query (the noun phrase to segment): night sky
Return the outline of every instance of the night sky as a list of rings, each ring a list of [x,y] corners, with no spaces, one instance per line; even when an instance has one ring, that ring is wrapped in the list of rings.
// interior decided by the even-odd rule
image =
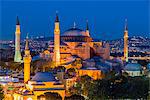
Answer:
[[[53,34],[55,15],[56,9],[59,13],[60,25],[61,31],[61,35],[66,30],[72,27],[73,27],[73,22],[75,21],[78,28],[85,30],[86,24],[86,22],[87,18],[89,22],[90,32],[92,37],[95,38],[104,39],[106,40],[122,38],[123,37],[124,25],[125,18],[127,18],[128,22],[129,36],[147,36],[147,38],[150,34],[149,25],[149,12],[150,4],[149,0],[94,0],[80,0],[82,1],[68,0],[0,0],[0,12],[1,10],[0,17],[0,39],[4,39],[2,40],[9,39],[14,39],[15,33],[16,16],[19,16],[21,27],[21,38],[25,38],[27,32],[29,33],[30,37],[34,37],[42,35],[44,36],[44,35],[48,37],[53,35]]]

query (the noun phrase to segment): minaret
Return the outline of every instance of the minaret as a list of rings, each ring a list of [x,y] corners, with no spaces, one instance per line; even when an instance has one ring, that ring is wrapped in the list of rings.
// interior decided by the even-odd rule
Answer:
[[[55,25],[54,34],[54,58],[55,64],[57,67],[60,63],[60,34],[59,21],[58,14],[56,13]]]
[[[90,36],[88,23],[88,19],[86,22],[86,32],[87,36],[91,37]]]
[[[128,61],[128,31],[127,22],[127,18],[125,21],[125,25],[124,38],[124,59],[127,63]]]
[[[20,25],[18,15],[17,17],[16,26],[15,39],[15,55],[14,62],[21,62],[22,56],[21,58],[20,45],[20,32],[21,34],[20,29]]]
[[[32,58],[31,57],[29,48],[28,43],[28,33],[26,39],[25,49],[24,53],[25,53],[23,58],[24,64],[24,83],[27,83],[30,79],[30,65]]]
[[[76,27],[76,23],[74,21],[73,26],[74,30]]]

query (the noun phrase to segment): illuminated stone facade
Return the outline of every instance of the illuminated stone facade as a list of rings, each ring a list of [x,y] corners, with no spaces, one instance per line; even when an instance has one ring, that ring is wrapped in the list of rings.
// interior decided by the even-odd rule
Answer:
[[[95,80],[102,79],[103,77],[101,70],[99,70],[95,68],[87,68],[85,69],[83,68],[78,71],[78,75],[81,76],[87,75],[91,77],[91,78]]]
[[[44,95],[44,93],[49,92],[54,92],[59,93],[63,100],[64,100],[65,95],[65,90],[67,90],[75,84],[77,78],[81,76],[87,75],[89,76],[95,80],[100,79],[102,78],[102,74],[101,70],[94,68],[88,68],[84,69],[80,67],[82,67],[82,63],[79,63],[80,61],[84,60],[89,59],[95,56],[99,56],[103,58],[104,59],[109,59],[109,45],[108,43],[104,43],[97,41],[95,41],[91,38],[89,30],[88,23],[87,24],[86,29],[85,31],[78,28],[74,25],[74,27],[67,30],[60,37],[60,32],[58,15],[56,15],[55,25],[54,34],[54,43],[51,47],[49,44],[49,49],[45,50],[41,56],[43,56],[47,58],[47,59],[52,58],[52,61],[54,61],[56,66],[59,66],[61,63],[67,69],[72,68],[72,67],[76,69],[77,75],[72,78],[65,78],[63,77],[64,73],[57,73],[57,78],[54,77],[52,73],[48,72],[40,72],[36,73],[30,80],[30,64],[32,59],[30,53],[30,52],[28,44],[28,35],[26,39],[25,54],[23,58],[24,64],[24,87],[22,87],[17,91],[13,94],[13,99],[16,100],[37,100],[39,96]],[[20,27],[19,22],[18,20],[16,31],[16,51],[20,50]],[[22,54],[18,53],[17,59],[21,59],[21,55]],[[78,63],[73,65],[74,64],[71,63],[75,61],[78,62]],[[52,52],[49,51],[50,48]]]
[[[97,41],[94,41],[90,36],[88,25],[87,26],[86,31],[84,31],[78,28],[74,27],[67,30],[60,36],[55,33],[54,36],[55,34],[54,47],[53,45],[49,45],[49,49],[54,51],[55,52],[51,53],[51,56],[56,59],[56,58],[60,60],[57,61],[60,61],[60,64],[67,62],[69,62],[68,58],[72,57],[73,56],[77,56],[84,60],[87,59],[92,58],[94,56],[100,56],[104,59],[109,59],[110,55],[110,50],[109,45],[110,44]],[[55,57],[57,53],[59,54],[57,55],[59,56]],[[60,42],[59,40],[58,36],[59,37],[60,37]],[[56,47],[57,49],[57,50],[55,49]],[[57,48],[60,47],[59,49]]]
[[[45,57],[49,57],[53,58],[53,60],[56,64],[57,67],[60,64],[64,64],[72,61],[70,60],[72,57],[73,56],[77,56],[84,60],[91,58],[95,56],[99,56],[103,58],[104,59],[109,59],[110,55],[110,48],[108,43],[104,43],[99,41],[94,41],[90,35],[89,27],[87,22],[86,26],[86,30],[85,31],[81,29],[76,27],[74,23],[74,25],[73,27],[67,30],[61,34],[60,33],[59,24],[58,15],[56,15],[55,25],[54,34],[54,43],[49,44],[49,48],[43,52],[41,54],[43,58]],[[49,53],[45,53],[48,52],[46,51],[49,50]]]
[[[44,95],[44,93],[49,92],[54,92],[60,94],[60,95],[62,98],[62,100],[64,100],[65,94],[64,85],[56,81],[54,75],[53,77],[52,73],[44,72],[39,72],[29,81],[28,82],[24,88],[20,88],[18,92],[17,90],[16,93],[12,96],[14,96],[14,100],[38,100],[38,96]]]

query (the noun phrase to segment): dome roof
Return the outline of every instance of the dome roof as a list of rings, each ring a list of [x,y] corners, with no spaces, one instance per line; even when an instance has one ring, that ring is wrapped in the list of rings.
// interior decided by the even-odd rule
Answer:
[[[82,30],[78,28],[71,28],[67,30],[66,30],[62,36],[88,36],[85,31]]]
[[[130,63],[126,65],[125,68],[126,71],[138,71],[142,70],[142,66],[140,64],[136,63]]]
[[[34,81],[41,82],[46,82],[55,81],[55,78],[52,73],[48,72],[38,72],[38,74],[37,72],[35,76],[32,76],[34,77],[30,80]]]

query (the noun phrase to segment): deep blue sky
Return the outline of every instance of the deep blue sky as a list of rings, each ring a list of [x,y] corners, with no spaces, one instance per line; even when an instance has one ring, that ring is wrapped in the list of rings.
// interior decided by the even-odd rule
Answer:
[[[0,22],[1,23],[0,30],[0,39],[14,39],[15,32],[16,16],[18,15],[20,20],[21,26],[21,36],[23,39],[28,31],[30,36],[37,36],[42,35],[49,36],[53,36],[54,23],[56,10],[60,11],[59,12],[59,16],[61,28],[61,34],[66,30],[71,27],[73,26],[73,22],[75,21],[78,27],[82,29],[85,29],[86,23],[86,19],[88,19],[90,28],[91,36],[95,38],[105,39],[106,40],[122,38],[123,37],[124,25],[124,21],[126,17],[128,20],[129,37],[130,36],[138,35],[143,36],[148,36],[150,35],[149,24],[149,8],[150,4],[149,0],[94,0],[80,0],[82,1],[68,0],[63,1],[61,0],[19,0],[1,0],[0,11],[1,9]]]

